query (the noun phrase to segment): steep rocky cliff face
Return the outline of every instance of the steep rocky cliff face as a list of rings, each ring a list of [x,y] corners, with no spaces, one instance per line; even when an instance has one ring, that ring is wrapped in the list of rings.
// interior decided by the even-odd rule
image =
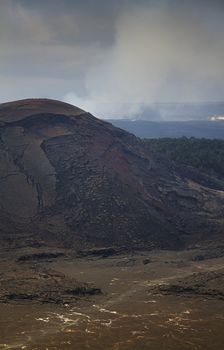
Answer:
[[[30,99],[0,105],[0,219],[0,231],[2,241],[31,235],[34,239],[54,241],[58,244],[77,248],[89,246],[117,246],[149,248],[154,247],[171,248],[180,248],[186,242],[222,234],[223,226],[223,216],[224,192],[203,175],[190,168],[179,167],[162,157],[150,153],[139,139],[128,133],[94,117],[90,114],[76,107],[57,101],[42,99]]]

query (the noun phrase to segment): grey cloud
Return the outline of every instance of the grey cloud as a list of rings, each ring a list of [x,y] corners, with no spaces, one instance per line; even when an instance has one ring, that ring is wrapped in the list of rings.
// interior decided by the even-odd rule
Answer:
[[[43,96],[58,98],[74,103],[100,116],[132,115],[138,113],[152,102],[163,101],[180,101],[219,100],[224,99],[224,71],[223,67],[224,53],[224,7],[222,1],[199,0],[195,1],[159,0],[116,0],[112,1],[100,0],[44,0],[1,0],[0,5],[0,93],[1,101],[26,97]]]
[[[89,93],[86,99],[76,98],[75,94],[69,94],[64,98],[71,102],[78,103],[85,108],[89,109],[100,115],[107,115],[113,117],[123,115],[134,115],[153,102],[166,101],[176,101],[181,102],[190,101],[223,100],[224,94],[224,86],[223,82],[224,76],[223,62],[224,58],[224,39],[222,34],[224,30],[223,13],[219,7],[209,7],[205,1],[204,6],[195,5],[189,6],[184,2],[176,6],[159,6],[133,6],[119,16],[117,23],[115,44],[108,53],[103,64],[93,69],[87,77],[86,85]]]
[[[63,2],[54,1],[46,2],[42,7],[39,1],[31,2],[10,0],[6,2],[1,3],[0,19],[1,39],[17,43],[28,43],[31,41],[35,43],[62,44],[73,44],[84,45],[94,42],[107,44],[113,40],[114,24],[114,17],[113,12],[108,13],[92,12],[88,6],[86,11],[80,6],[74,6],[70,7],[62,6]]]

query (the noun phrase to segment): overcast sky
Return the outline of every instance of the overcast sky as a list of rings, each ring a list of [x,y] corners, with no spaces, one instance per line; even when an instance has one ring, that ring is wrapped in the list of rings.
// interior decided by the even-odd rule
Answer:
[[[152,102],[183,101],[224,101],[224,1],[209,0],[170,0],[165,1],[125,0],[0,0],[0,102],[30,97],[50,97],[73,103],[101,117],[133,115]]]

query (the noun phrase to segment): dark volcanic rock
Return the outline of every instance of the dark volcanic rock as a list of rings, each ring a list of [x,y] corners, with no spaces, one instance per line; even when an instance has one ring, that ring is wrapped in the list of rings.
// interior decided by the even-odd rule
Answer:
[[[200,251],[200,254],[194,256],[192,260],[195,261],[201,261],[205,260],[210,259],[220,258],[224,256],[224,246],[219,246],[214,248],[212,247],[208,248],[210,249],[205,249]]]
[[[143,262],[143,264],[146,265],[150,263],[151,261],[151,260],[147,258],[148,259],[144,259]]]
[[[84,296],[102,294],[101,289],[93,287],[92,287],[80,286],[82,287],[77,287],[74,289],[70,289],[65,291],[68,295],[79,296]]]
[[[33,267],[22,271],[21,269],[14,269],[5,275],[1,276],[0,280],[1,284],[0,297],[0,302],[6,303],[22,301],[29,301],[41,303],[54,303],[59,304],[72,303],[76,302],[80,298],[97,295],[102,293],[100,289],[86,283],[81,283],[71,278],[69,278],[63,274],[49,269],[44,269]]]
[[[28,262],[48,260],[55,259],[64,256],[64,253],[58,252],[53,253],[49,253],[41,252],[43,253],[31,254],[21,256],[16,260],[19,262]]]
[[[187,277],[173,281],[168,284],[164,284],[151,288],[149,292],[156,293],[169,294],[189,296],[191,297],[198,296],[210,298],[223,299],[224,301],[224,270],[220,270],[218,271],[211,271],[200,273],[195,273]]]
[[[77,255],[78,258],[91,257],[100,257],[104,258],[118,254],[118,251],[115,249],[111,247],[107,247],[109,248],[95,248],[79,251]]]
[[[205,182],[188,172],[162,157],[150,153],[140,139],[128,133],[94,117],[76,107],[57,101],[42,99],[38,100],[24,100],[0,105],[0,203],[1,207],[0,220],[1,241],[14,240],[24,235],[33,236],[36,241],[53,241],[61,245],[79,250],[96,246],[101,247],[122,246],[146,249],[156,248],[182,248],[186,240],[191,242],[203,237],[208,237],[215,233],[223,232],[223,212],[224,194]]]

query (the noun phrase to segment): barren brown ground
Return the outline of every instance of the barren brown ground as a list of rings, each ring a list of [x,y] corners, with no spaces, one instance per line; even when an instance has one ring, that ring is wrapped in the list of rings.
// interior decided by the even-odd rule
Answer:
[[[1,277],[3,281],[14,269],[16,285],[16,274],[33,269],[52,271],[60,276],[64,275],[69,281],[77,280],[80,285],[87,284],[102,289],[102,294],[97,294],[92,296],[86,295],[62,305],[51,303],[42,303],[38,300],[12,300],[0,304],[0,349],[21,349],[35,350],[49,349],[62,350],[102,349],[133,350],[142,349],[165,350],[193,349],[222,350],[224,341],[223,329],[224,325],[224,301],[220,295],[223,291],[223,268],[224,258],[222,252],[222,244],[218,247],[210,244],[179,252],[171,251],[135,252],[110,256],[106,258],[88,256],[84,258],[78,258],[68,251],[63,251],[64,256],[39,261],[17,262],[18,257],[27,254],[27,248],[1,252]],[[169,293],[160,291],[160,286],[176,285],[181,281],[186,281],[195,285],[199,288],[201,283],[209,290],[209,294],[195,293],[196,289],[190,292],[173,290]],[[208,279],[202,279],[208,274],[217,275],[216,284]],[[42,252],[44,248],[35,248],[32,253]],[[207,258],[203,260],[195,258],[202,255]],[[214,257],[216,251],[220,257]],[[48,248],[48,252],[56,251]]]

